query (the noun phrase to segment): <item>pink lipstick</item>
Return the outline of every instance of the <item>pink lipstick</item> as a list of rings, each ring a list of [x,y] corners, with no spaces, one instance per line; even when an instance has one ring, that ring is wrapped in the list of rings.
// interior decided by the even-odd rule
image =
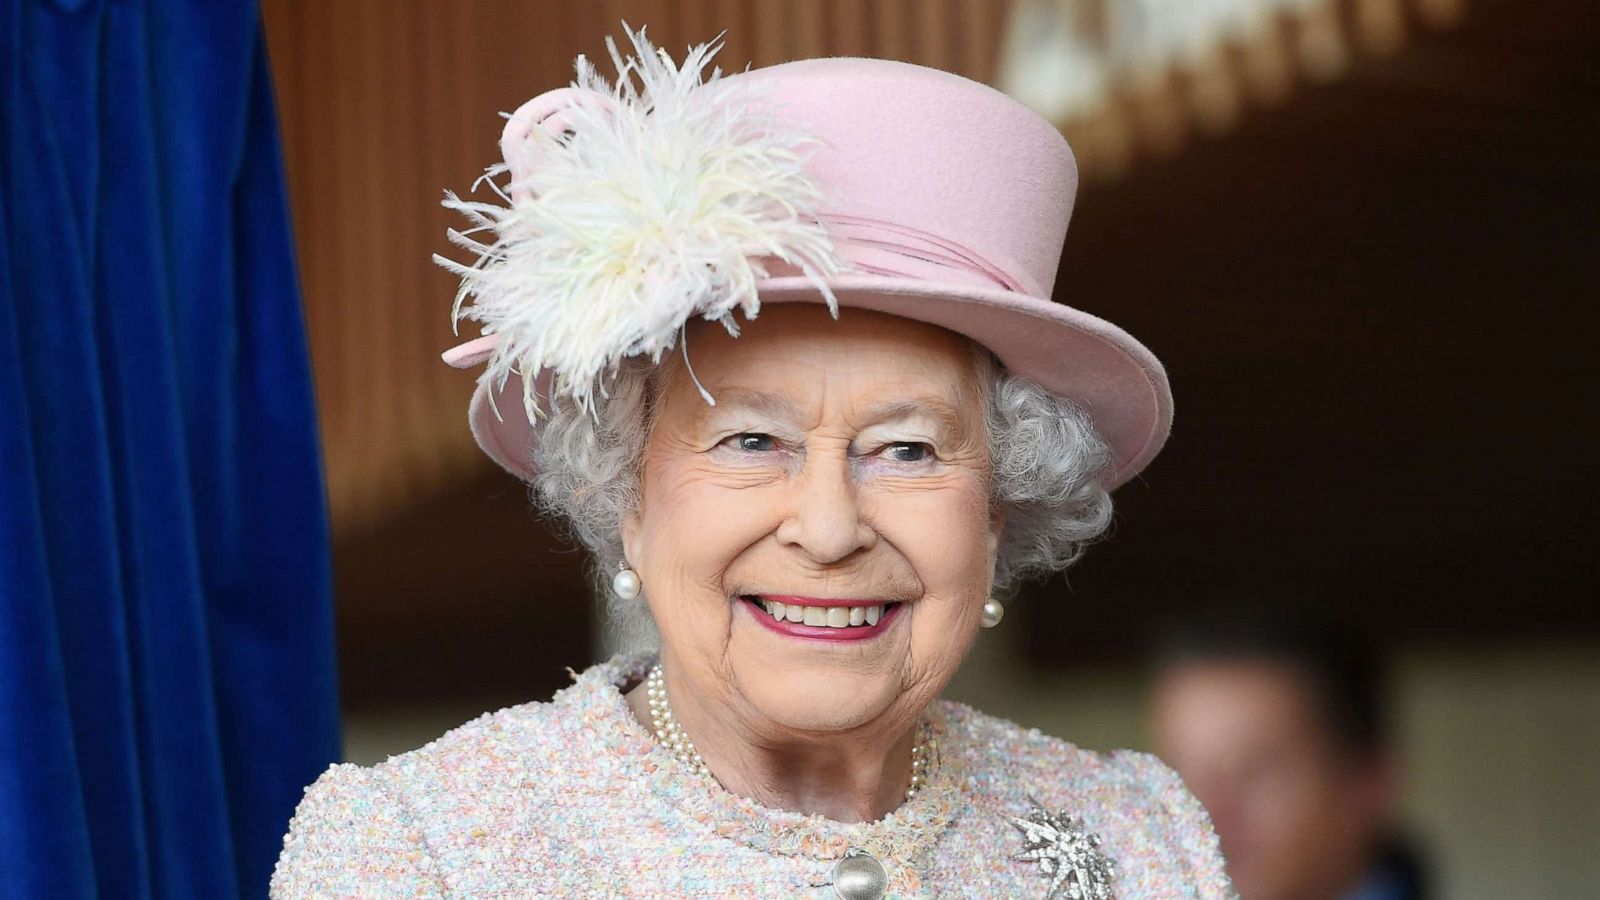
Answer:
[[[805,639],[844,642],[871,640],[886,631],[898,617],[903,603],[869,598],[817,598],[792,595],[760,594],[740,597],[748,611],[763,627],[786,636]]]

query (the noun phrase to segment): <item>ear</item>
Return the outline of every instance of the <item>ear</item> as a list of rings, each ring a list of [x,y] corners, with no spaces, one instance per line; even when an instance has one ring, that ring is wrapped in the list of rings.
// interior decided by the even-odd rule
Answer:
[[[641,513],[636,509],[625,512],[620,523],[619,533],[623,546],[623,555],[628,567],[637,571],[638,565],[638,549],[640,545],[640,534],[642,527]]]
[[[991,570],[997,561],[998,550],[1005,526],[1005,513],[1002,507],[997,503],[992,505],[987,542],[988,554]]]

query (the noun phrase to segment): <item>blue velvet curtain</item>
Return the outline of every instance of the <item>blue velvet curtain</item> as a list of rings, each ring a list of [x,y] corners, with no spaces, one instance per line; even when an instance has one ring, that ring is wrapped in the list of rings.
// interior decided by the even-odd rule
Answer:
[[[259,12],[253,3],[224,0],[0,0],[0,620],[0,897],[262,897],[287,823],[305,785],[336,757],[338,744],[325,505],[276,122]]]

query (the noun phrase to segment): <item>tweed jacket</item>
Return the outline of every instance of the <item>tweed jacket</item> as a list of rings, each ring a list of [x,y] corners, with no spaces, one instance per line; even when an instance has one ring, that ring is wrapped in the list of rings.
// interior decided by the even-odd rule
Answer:
[[[292,822],[271,884],[273,898],[350,897],[834,897],[835,869],[846,856],[868,853],[885,867],[889,897],[1074,897],[1074,878],[1088,876],[1098,853],[1116,900],[1234,897],[1208,816],[1174,773],[1150,755],[1130,752],[1099,754],[944,700],[927,711],[930,768],[923,790],[878,822],[852,824],[760,806],[697,774],[654,740],[630,713],[619,687],[642,678],[652,660],[620,657],[588,669],[549,702],[531,703],[484,715],[421,748],[372,767],[336,764],[308,788]]]

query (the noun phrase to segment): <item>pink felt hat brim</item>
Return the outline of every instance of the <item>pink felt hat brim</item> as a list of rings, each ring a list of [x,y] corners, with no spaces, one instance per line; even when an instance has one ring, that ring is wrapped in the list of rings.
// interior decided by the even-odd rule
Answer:
[[[1159,451],[1169,435],[1172,419],[1172,398],[1163,366],[1148,349],[1116,325],[1071,307],[1001,288],[970,284],[940,283],[877,275],[844,275],[828,281],[846,317],[850,308],[874,310],[932,324],[966,336],[995,353],[1007,370],[1034,380],[1049,391],[1080,404],[1113,451],[1114,463],[1104,482],[1108,489],[1118,487],[1139,472]],[[468,412],[473,435],[484,452],[508,471],[526,481],[534,476],[529,461],[537,433],[524,414],[521,380],[513,375],[490,404],[489,386],[480,380]],[[763,280],[758,287],[762,303],[823,302],[815,284],[801,275]],[[450,365],[465,369],[483,361],[496,344],[492,334],[456,347],[443,356]],[[543,372],[534,386],[542,406],[547,395],[548,372]]]

